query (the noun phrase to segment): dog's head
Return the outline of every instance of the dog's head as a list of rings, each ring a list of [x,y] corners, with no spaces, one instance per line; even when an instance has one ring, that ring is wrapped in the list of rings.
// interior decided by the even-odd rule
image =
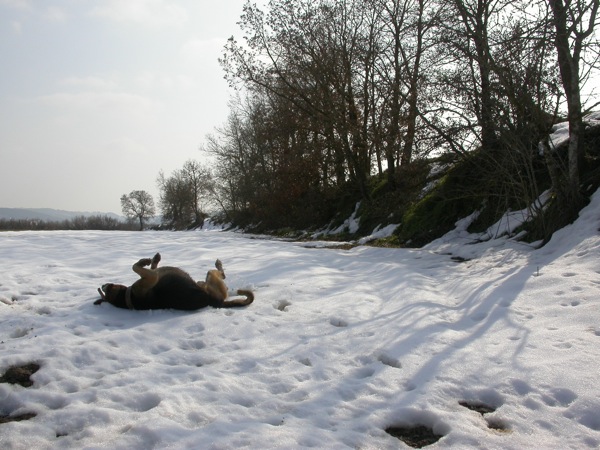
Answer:
[[[119,284],[107,283],[97,290],[100,295],[102,297],[93,304],[98,305],[105,301],[115,306],[122,308],[127,308],[126,300],[126,296],[127,286],[121,285]]]

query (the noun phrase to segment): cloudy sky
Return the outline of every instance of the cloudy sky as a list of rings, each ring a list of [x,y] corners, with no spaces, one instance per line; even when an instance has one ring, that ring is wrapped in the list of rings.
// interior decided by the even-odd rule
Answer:
[[[241,34],[236,24],[242,12],[243,0],[0,0],[0,207],[52,208],[79,211],[120,212],[120,195],[137,189],[146,190],[157,198],[156,178],[161,169],[168,174],[190,159],[205,160],[199,149],[208,134],[225,122],[228,112],[227,103],[233,91],[228,88],[217,60],[228,37]]]

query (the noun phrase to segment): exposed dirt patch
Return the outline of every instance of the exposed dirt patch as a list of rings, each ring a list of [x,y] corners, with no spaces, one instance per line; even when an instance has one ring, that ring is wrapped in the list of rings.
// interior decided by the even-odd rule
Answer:
[[[304,248],[311,249],[322,249],[345,250],[350,250],[358,246],[358,244],[350,242],[346,243],[341,243],[326,245],[322,245],[318,246],[314,245],[310,245],[308,244],[303,246]]]
[[[41,367],[35,363],[30,363],[20,366],[13,366],[7,369],[5,373],[0,378],[0,383],[18,384],[24,387],[29,387],[33,385],[33,381],[30,379],[31,375],[38,371]],[[28,420],[36,417],[36,413],[25,413],[17,415],[0,415],[0,424]]]
[[[452,256],[451,259],[453,261],[459,263],[467,262],[471,260],[469,258],[465,258],[460,256]]]
[[[489,429],[497,432],[504,433],[510,433],[511,431],[509,426],[501,420],[496,418],[490,417],[492,418],[485,417],[485,415],[495,412],[496,408],[483,403],[478,402],[474,402],[460,401],[459,404],[464,407],[477,412],[481,414],[485,419],[487,425]]]
[[[497,409],[493,407],[483,403],[475,402],[460,401],[459,404],[460,405],[473,411],[475,411],[483,415],[487,414],[492,413]]]
[[[4,416],[0,415],[0,424],[5,424],[5,423],[21,421],[28,420],[33,418],[37,416],[35,413],[24,413],[26,414],[22,414],[13,416]]]
[[[435,434],[431,428],[421,425],[410,427],[388,427],[385,431],[389,434],[395,437],[411,447],[416,448],[421,448],[433,444],[444,436]]]
[[[489,429],[500,433],[511,433],[512,431],[508,425],[502,421],[498,419],[492,418],[488,418],[490,419],[486,419],[487,424]]]
[[[32,375],[40,369],[39,365],[35,363],[31,363],[20,366],[13,366],[8,369],[0,378],[0,383],[18,384],[24,387],[29,387],[33,385],[33,381],[30,379],[31,375]]]

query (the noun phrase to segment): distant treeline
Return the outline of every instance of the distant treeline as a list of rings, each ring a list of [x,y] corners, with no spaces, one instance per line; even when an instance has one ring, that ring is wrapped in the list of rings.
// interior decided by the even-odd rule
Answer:
[[[81,215],[73,218],[60,221],[49,221],[38,219],[0,219],[0,231],[48,230],[132,230],[136,229],[135,223],[128,221],[121,221],[115,218],[105,215],[101,215],[85,216]]]

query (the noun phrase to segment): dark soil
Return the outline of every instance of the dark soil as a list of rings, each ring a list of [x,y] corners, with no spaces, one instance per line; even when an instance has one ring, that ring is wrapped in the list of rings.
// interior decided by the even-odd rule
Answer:
[[[476,412],[480,413],[484,418],[486,414],[488,414],[495,412],[497,408],[478,402],[474,402],[460,401],[459,404],[464,407]],[[494,418],[485,418],[488,428],[495,431],[505,433],[510,433],[510,428],[502,421],[498,419]]]
[[[5,424],[5,423],[21,421],[28,420],[33,418],[36,417],[36,413],[27,413],[23,414],[14,416],[4,416],[0,415],[0,424]]]
[[[464,407],[477,412],[483,415],[494,412],[497,409],[483,403],[473,403],[465,401],[460,401],[459,404]]]
[[[29,387],[33,385],[33,381],[30,379],[31,375],[38,371],[41,367],[35,363],[31,363],[20,366],[11,366],[0,378],[0,383],[18,384],[24,387]],[[28,420],[36,417],[36,413],[26,413],[12,416],[10,415],[0,415],[0,424]]]
[[[0,378],[0,383],[18,384],[24,387],[29,387],[33,385],[33,381],[29,377],[40,369],[39,365],[35,363],[31,363],[20,366],[13,366],[8,369]]]
[[[418,425],[413,427],[388,427],[385,431],[389,434],[397,438],[413,448],[421,448],[433,444],[444,436],[435,434],[431,428],[422,425]]]

